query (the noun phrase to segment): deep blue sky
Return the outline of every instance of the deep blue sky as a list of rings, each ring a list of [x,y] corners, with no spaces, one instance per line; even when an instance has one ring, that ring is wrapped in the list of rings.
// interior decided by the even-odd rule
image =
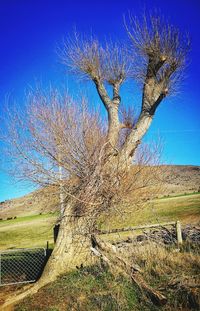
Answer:
[[[181,30],[190,32],[192,43],[192,50],[190,54],[190,64],[186,72],[187,77],[182,88],[182,92],[175,98],[171,98],[162,103],[155,118],[154,122],[146,139],[153,137],[155,133],[160,135],[165,142],[163,162],[173,164],[187,164],[200,165],[200,107],[199,103],[200,93],[199,85],[200,69],[200,0],[170,0],[166,1],[154,0],[149,1],[129,0],[118,1],[114,0],[88,1],[34,0],[0,0],[0,111],[8,94],[12,95],[19,104],[23,102],[24,89],[30,85],[34,85],[36,81],[41,81],[45,87],[50,82],[57,86],[67,85],[74,94],[79,87],[89,88],[85,82],[76,87],[65,74],[64,70],[58,62],[58,58],[55,52],[56,47],[68,33],[72,32],[75,26],[81,32],[94,32],[99,38],[110,37],[123,38],[125,34],[122,15],[130,10],[133,14],[138,15],[145,9],[157,9]],[[0,201],[24,194],[31,189],[16,184],[4,172],[0,170]]]

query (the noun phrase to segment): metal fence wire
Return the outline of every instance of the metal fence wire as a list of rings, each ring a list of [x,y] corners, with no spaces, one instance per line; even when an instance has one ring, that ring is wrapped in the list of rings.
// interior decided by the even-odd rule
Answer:
[[[8,250],[0,252],[0,286],[16,284],[24,283],[28,283],[35,282],[40,276],[43,270],[46,263],[47,258],[46,253],[46,249],[42,248],[35,249],[26,249]]]

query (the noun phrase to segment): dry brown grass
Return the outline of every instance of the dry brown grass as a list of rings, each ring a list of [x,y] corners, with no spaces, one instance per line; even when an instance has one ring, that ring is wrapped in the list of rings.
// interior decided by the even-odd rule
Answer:
[[[142,267],[142,271],[147,283],[161,291],[168,299],[168,304],[166,305],[165,310],[199,310],[200,304],[200,284],[199,280],[200,270],[200,263],[198,251],[195,253],[189,252],[183,249],[180,251],[176,249],[170,248],[169,249],[158,244],[151,242],[150,243],[134,247],[131,255],[133,262]]]

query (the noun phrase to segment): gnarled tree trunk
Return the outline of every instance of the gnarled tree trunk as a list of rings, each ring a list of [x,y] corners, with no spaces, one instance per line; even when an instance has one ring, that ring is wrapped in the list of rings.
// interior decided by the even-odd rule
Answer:
[[[92,258],[90,249],[91,245],[91,236],[90,232],[92,229],[92,222],[86,217],[79,217],[73,215],[73,208],[74,202],[68,203],[60,223],[59,231],[55,247],[52,253],[41,277],[39,282],[43,283],[43,280],[48,279],[48,282],[55,280],[57,276],[69,271],[90,263]]]

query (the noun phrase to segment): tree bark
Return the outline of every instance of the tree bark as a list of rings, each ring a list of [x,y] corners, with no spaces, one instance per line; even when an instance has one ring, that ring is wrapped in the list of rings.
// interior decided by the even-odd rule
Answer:
[[[73,215],[73,202],[68,204],[61,220],[60,225],[59,231],[55,247],[48,261],[41,278],[40,283],[43,279],[47,278],[51,281],[55,280],[57,276],[58,276],[66,272],[84,265],[91,263],[91,253],[90,249],[91,243],[90,230],[91,230],[90,226],[92,226],[90,219],[87,219],[87,217],[78,217]]]

